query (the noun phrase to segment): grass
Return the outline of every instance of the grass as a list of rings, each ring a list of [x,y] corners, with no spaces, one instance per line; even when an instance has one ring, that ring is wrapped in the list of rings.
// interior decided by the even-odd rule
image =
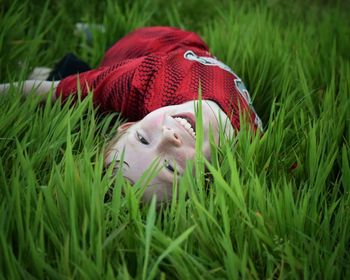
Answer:
[[[196,169],[204,171],[203,163],[213,176],[207,182],[202,171],[194,177],[188,171],[179,182],[178,198],[158,213],[154,201],[148,205],[141,205],[142,183],[132,189],[119,173],[114,180],[109,179],[111,171],[103,172],[103,149],[107,139],[115,133],[119,123],[116,114],[102,116],[94,112],[90,98],[80,102],[74,107],[40,100],[34,93],[25,100],[16,88],[0,98],[0,279],[35,278],[69,279],[73,278],[200,279],[241,279],[348,279],[350,275],[350,148],[350,35],[347,3],[340,1],[335,4],[327,1],[236,1],[180,1],[165,4],[161,1],[98,1],[94,3],[78,1],[5,1],[0,6],[0,82],[23,80],[34,66],[51,66],[67,52],[74,52],[95,67],[108,46],[134,28],[147,25],[173,25],[197,32],[205,39],[214,54],[232,68],[245,82],[254,100],[255,107],[266,127],[263,137],[253,136],[243,130],[237,137],[237,141],[224,141],[220,147],[213,147],[212,163],[195,162]],[[81,37],[74,35],[74,25],[77,21],[104,24],[106,33],[95,30],[93,47],[87,45]],[[103,203],[104,195],[110,185],[115,185],[113,200]]]

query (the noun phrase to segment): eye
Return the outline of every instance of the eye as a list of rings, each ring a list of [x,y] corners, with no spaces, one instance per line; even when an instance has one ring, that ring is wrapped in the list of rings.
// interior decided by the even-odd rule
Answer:
[[[181,174],[176,170],[175,172],[175,168],[170,164],[168,160],[164,160],[164,167],[170,171],[172,173],[176,173],[179,177]]]
[[[175,171],[174,167],[168,162],[170,161],[165,160],[164,163],[165,168],[167,168],[170,172],[174,173]]]
[[[149,142],[138,132],[136,132],[137,138],[141,143],[145,145],[149,145]]]

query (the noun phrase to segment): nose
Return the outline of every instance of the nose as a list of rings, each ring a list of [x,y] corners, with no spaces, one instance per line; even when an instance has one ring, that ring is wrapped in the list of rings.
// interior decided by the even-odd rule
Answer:
[[[175,132],[172,128],[166,127],[164,125],[163,130],[162,141],[165,144],[169,145],[169,144],[174,146],[176,147],[180,147],[182,144],[181,138],[180,138],[179,134]]]

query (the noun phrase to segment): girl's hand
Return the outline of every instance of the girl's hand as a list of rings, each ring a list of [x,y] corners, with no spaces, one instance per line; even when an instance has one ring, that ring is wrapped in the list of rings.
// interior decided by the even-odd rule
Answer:
[[[0,84],[0,95],[2,94],[6,94],[11,86],[21,89],[24,95],[27,96],[30,92],[34,92],[40,96],[47,96],[47,95],[51,90],[55,91],[60,81],[56,81],[52,82],[52,81],[30,80],[25,80],[27,81],[10,83]],[[52,101],[56,101],[56,95],[52,93]]]

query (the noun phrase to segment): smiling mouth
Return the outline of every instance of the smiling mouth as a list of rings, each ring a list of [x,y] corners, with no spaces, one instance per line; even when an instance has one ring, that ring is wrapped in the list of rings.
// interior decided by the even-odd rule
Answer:
[[[188,113],[186,114],[179,114],[172,116],[188,133],[195,139],[196,139],[195,120],[193,114]]]

